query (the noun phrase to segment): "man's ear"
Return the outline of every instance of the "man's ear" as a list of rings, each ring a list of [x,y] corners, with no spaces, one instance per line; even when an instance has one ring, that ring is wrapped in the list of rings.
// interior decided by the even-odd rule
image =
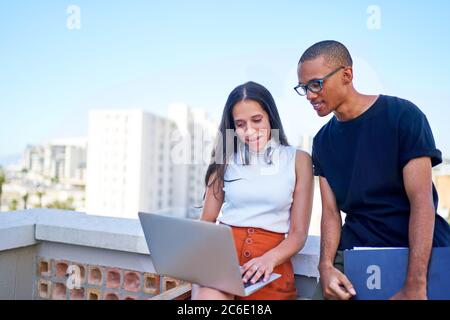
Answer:
[[[348,84],[352,82],[353,78],[353,71],[352,67],[348,66],[349,67],[345,67],[343,73],[343,80],[344,84]]]

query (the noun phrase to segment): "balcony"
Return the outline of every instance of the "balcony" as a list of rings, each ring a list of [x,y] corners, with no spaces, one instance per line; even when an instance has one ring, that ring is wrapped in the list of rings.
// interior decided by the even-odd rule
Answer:
[[[156,273],[140,224],[138,220],[96,216],[72,211],[41,209],[0,213],[0,299],[13,300],[17,299],[34,300],[134,300],[157,299],[188,299],[190,295],[190,284],[181,280],[168,277]],[[319,258],[319,236],[309,236],[305,246],[292,260],[294,268],[299,299],[307,299],[311,297],[318,278],[317,266]]]

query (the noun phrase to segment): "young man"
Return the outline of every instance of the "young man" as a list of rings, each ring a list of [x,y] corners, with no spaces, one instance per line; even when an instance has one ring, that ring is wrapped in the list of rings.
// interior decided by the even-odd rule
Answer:
[[[343,261],[342,250],[351,249],[356,246],[379,247],[410,247],[407,277],[402,289],[392,299],[427,299],[427,277],[428,264],[432,247],[450,246],[450,225],[436,213],[438,198],[432,179],[432,167],[442,162],[441,153],[436,147],[431,129],[425,116],[413,103],[396,97],[381,95],[365,95],[357,92],[353,86],[352,58],[344,45],[335,41],[322,41],[308,48],[301,57],[298,66],[299,83],[294,89],[301,95],[306,97],[320,117],[335,113],[330,121],[321,128],[314,138],[312,155],[315,175],[319,176],[322,201],[320,272],[320,284],[313,298],[338,299],[349,299],[356,293],[352,285],[343,273]],[[341,223],[341,211],[346,213],[345,225]]]

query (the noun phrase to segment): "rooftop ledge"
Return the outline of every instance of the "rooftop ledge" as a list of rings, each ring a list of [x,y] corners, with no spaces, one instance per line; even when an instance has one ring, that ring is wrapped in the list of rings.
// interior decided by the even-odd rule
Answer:
[[[9,212],[0,214],[0,263],[5,253],[20,250],[21,248],[32,247],[36,248],[32,254],[34,260],[46,258],[56,261],[60,259],[88,264],[98,264],[107,267],[123,268],[140,272],[155,272],[141,226],[138,219],[130,219],[89,215],[81,212],[47,209],[33,209],[21,211]],[[296,278],[309,278],[314,280],[310,283],[316,283],[319,275],[317,268],[319,257],[319,236],[309,236],[304,247],[297,255],[292,258]],[[2,277],[6,276],[4,272],[0,272],[0,298],[9,296],[2,282]],[[34,284],[33,297],[39,296],[38,288]],[[40,279],[38,274],[34,274],[33,283]],[[308,293],[304,293],[306,296],[310,294],[311,288],[307,289]],[[18,296],[16,291],[14,298]],[[35,260],[35,264],[40,262]],[[32,268],[34,273],[36,268]]]

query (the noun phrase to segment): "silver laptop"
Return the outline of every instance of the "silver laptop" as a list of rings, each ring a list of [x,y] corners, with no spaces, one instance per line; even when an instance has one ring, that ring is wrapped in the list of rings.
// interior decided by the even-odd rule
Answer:
[[[148,213],[139,212],[139,217],[153,263],[158,274],[164,275],[213,288],[239,296],[247,296],[282,276],[273,272],[267,282],[259,281],[254,284],[243,283],[231,229],[229,226],[196,220],[178,218]]]

